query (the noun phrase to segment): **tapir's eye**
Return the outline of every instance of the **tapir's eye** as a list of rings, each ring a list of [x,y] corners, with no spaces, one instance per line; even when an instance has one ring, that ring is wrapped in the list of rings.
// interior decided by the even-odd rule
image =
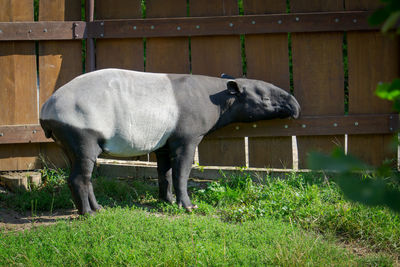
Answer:
[[[262,101],[265,102],[271,101],[270,100],[270,98],[268,97],[264,97],[266,96],[262,97]]]

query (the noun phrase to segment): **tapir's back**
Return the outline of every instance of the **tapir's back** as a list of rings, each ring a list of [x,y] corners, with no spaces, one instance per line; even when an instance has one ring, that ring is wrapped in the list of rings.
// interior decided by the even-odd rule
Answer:
[[[143,154],[153,150],[164,144],[176,125],[179,111],[170,81],[167,75],[161,74],[147,73],[114,69],[106,69],[79,76],[56,91],[43,106],[40,115],[40,120],[53,120],[80,129],[89,129],[100,133],[105,139],[104,149],[107,153],[123,156],[130,156]]]

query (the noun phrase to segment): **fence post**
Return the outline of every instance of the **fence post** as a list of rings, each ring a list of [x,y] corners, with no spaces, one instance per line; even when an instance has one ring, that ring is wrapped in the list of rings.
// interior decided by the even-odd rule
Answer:
[[[95,54],[94,39],[92,38],[87,38],[86,43],[86,72],[90,72],[95,70]],[[86,0],[86,6],[85,10],[86,22],[92,22],[94,19],[94,0]]]

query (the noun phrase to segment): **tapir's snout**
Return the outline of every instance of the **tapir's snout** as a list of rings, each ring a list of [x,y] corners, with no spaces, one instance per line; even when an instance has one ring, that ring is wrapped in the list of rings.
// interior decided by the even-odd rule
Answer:
[[[301,112],[301,108],[298,102],[294,96],[290,95],[288,100],[289,108],[291,112],[291,117],[295,119],[299,118]]]

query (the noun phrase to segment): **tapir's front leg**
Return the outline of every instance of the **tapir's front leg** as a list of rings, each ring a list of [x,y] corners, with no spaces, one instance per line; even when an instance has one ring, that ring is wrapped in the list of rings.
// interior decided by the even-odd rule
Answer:
[[[175,191],[177,204],[184,207],[189,213],[193,209],[197,208],[197,206],[193,205],[188,195],[187,189],[188,177],[191,170],[194,157],[195,150],[197,146],[201,139],[200,137],[198,140],[182,141],[181,140],[173,142],[170,142],[170,146],[172,159],[172,172],[173,184]]]
[[[172,173],[170,153],[168,145],[166,145],[161,148],[155,151],[157,159],[158,183],[159,181],[159,198],[164,201],[171,203],[173,202],[172,189]]]

